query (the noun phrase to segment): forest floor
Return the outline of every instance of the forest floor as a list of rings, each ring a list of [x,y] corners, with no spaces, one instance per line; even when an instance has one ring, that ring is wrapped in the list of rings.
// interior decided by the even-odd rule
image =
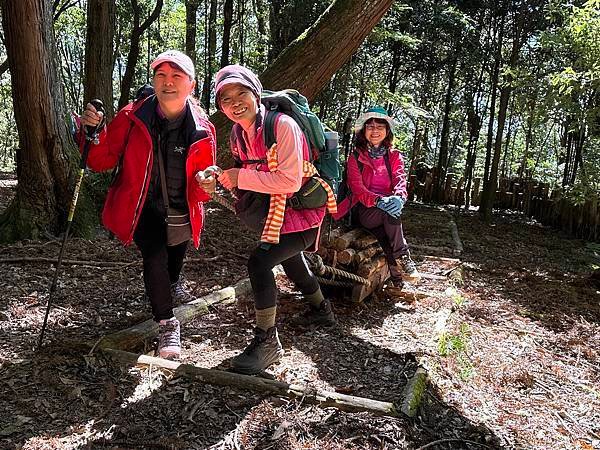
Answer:
[[[336,299],[334,306],[340,325],[331,330],[303,329],[290,326],[288,318],[303,310],[302,302],[283,276],[278,277],[281,293],[278,321],[286,356],[268,372],[277,380],[389,402],[401,402],[403,388],[419,364],[428,370],[429,384],[417,418],[379,416],[366,412],[345,412],[331,407],[323,408],[298,400],[190,381],[155,367],[120,368],[96,353],[89,355],[89,345],[102,336],[151,318],[144,298],[140,259],[135,247],[125,248],[100,230],[96,240],[70,239],[43,349],[36,352],[52,271],[49,260],[57,257],[59,241],[25,241],[0,248],[0,448],[45,449],[160,449],[477,449],[481,448],[534,449],[600,449],[600,282],[590,275],[600,263],[600,245],[566,237],[515,214],[496,215],[492,225],[484,225],[472,211],[454,214],[464,249],[459,261],[432,258],[418,247],[452,248],[447,211],[411,204],[402,216],[408,241],[416,247],[412,254],[422,272],[443,276],[424,280],[417,288],[429,296],[408,304],[379,295],[358,305]],[[185,269],[187,288],[198,297],[246,278],[245,260],[255,241],[228,212],[211,206],[200,251],[190,250]],[[233,303],[213,305],[207,313],[182,326],[183,362],[201,367],[227,369],[229,359],[241,351],[252,334],[253,300],[244,296]],[[0,176],[0,212],[14,192],[14,184]]]

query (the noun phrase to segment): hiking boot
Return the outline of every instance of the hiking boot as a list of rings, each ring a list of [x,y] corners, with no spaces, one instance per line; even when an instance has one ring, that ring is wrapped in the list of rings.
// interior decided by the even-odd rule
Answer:
[[[159,338],[158,351],[159,357],[166,359],[179,359],[181,350],[180,341],[180,322],[175,318],[165,320],[161,320],[159,323]]]
[[[331,303],[329,299],[324,299],[317,307],[310,303],[307,310],[303,314],[292,319],[292,324],[294,325],[307,327],[312,325],[330,327],[337,324],[337,320],[331,308]]]
[[[187,303],[195,299],[184,287],[183,281],[179,280],[171,284],[170,289],[172,300],[173,305],[178,305],[182,304]]]
[[[384,291],[387,295],[391,297],[400,296],[404,286],[404,282],[401,277],[393,277],[389,279]]]
[[[277,328],[274,326],[265,331],[259,328],[255,328],[255,336],[243,352],[231,360],[231,367],[233,371],[244,374],[253,375],[263,372],[270,365],[279,361],[284,352],[278,337]]]
[[[417,282],[421,280],[421,276],[418,271],[414,262],[411,258],[409,254],[401,256],[397,261],[401,268],[403,272],[402,277],[403,280],[413,283]]]

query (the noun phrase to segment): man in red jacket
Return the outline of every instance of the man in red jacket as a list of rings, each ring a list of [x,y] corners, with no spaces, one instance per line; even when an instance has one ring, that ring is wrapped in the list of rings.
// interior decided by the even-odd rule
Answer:
[[[214,128],[199,105],[191,96],[195,86],[195,71],[191,59],[180,51],[170,50],[160,54],[152,63],[154,94],[129,104],[119,111],[111,122],[100,132],[98,142],[90,150],[87,162],[92,171],[105,171],[118,166],[118,171],[109,189],[102,215],[104,225],[126,245],[134,241],[141,251],[146,292],[151,304],[154,318],[159,323],[159,356],[166,358],[178,358],[180,354],[180,325],[173,313],[173,296],[177,294],[179,277],[190,238],[198,249],[204,214],[203,203],[211,197],[195,180],[195,175],[215,162],[215,135]],[[88,103],[81,119],[82,125],[97,126],[103,119],[102,114]],[[171,220],[175,216],[184,218],[178,243],[168,236],[167,211]]]

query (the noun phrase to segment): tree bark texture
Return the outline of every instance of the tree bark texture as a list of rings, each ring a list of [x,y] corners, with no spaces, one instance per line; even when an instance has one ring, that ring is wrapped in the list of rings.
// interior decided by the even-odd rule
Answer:
[[[2,20],[10,69],[15,121],[19,137],[20,147],[17,151],[17,165],[18,183],[15,197],[0,219],[0,241],[11,241],[24,238],[39,238],[47,231],[57,233],[64,222],[71,198],[74,178],[72,173],[78,157],[69,134],[68,126],[65,120],[67,116],[64,100],[64,94],[57,67],[52,21],[52,3],[42,0],[21,0],[3,3]],[[85,199],[81,199],[78,214],[83,219],[83,210],[95,215],[91,208],[84,208]]]
[[[196,51],[197,33],[197,11],[200,4],[199,0],[186,0],[185,4],[186,10],[186,27],[185,50],[186,54],[190,57],[195,67],[197,64],[197,55]],[[194,96],[199,97],[199,90],[198,75],[196,72],[196,83]]]
[[[116,18],[116,5],[114,0],[88,0],[87,9],[87,26],[85,60],[84,89],[84,104],[95,98],[100,99],[104,102],[107,117],[111,119],[114,115],[112,74],[113,70],[113,43]]]
[[[231,29],[233,21],[233,0],[225,0],[223,6],[223,23],[222,46],[222,52],[221,56],[220,67],[223,67],[229,64],[230,43],[231,33]]]
[[[452,104],[452,100],[455,81],[456,66],[457,62],[456,59],[452,61],[448,74],[448,84],[446,93],[440,145],[440,149],[438,157],[437,168],[438,177],[437,178],[433,196],[435,201],[443,201],[444,197],[443,192],[443,184],[448,166],[449,139],[450,129],[450,115]]]
[[[330,80],[333,75],[355,52],[392,4],[392,0],[335,0],[310,28],[284,49],[262,75],[261,80],[265,88],[275,90],[290,88],[298,90],[311,101]]]
[[[197,61],[196,47],[197,31],[197,22],[196,18],[198,9],[200,4],[199,0],[185,0],[186,16],[186,27],[185,50],[186,53],[190,58],[196,67]]]
[[[216,26],[217,4],[217,0],[210,0],[210,6],[206,24],[205,33],[206,38],[205,41],[206,50],[205,67],[205,74],[202,93],[202,101],[206,111],[210,111],[210,93],[212,82],[213,66],[216,50]]]

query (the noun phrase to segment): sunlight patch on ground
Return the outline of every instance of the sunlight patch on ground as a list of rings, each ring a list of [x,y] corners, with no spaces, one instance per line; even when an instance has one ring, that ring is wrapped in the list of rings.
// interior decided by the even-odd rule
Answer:
[[[139,378],[139,382],[130,396],[124,399],[120,406],[120,407],[124,409],[150,397],[153,393],[157,391],[163,386],[164,382],[169,380],[172,376],[168,375],[169,371],[165,369],[158,369],[152,366],[147,366],[149,367],[139,368],[135,367],[130,369],[129,373]]]

